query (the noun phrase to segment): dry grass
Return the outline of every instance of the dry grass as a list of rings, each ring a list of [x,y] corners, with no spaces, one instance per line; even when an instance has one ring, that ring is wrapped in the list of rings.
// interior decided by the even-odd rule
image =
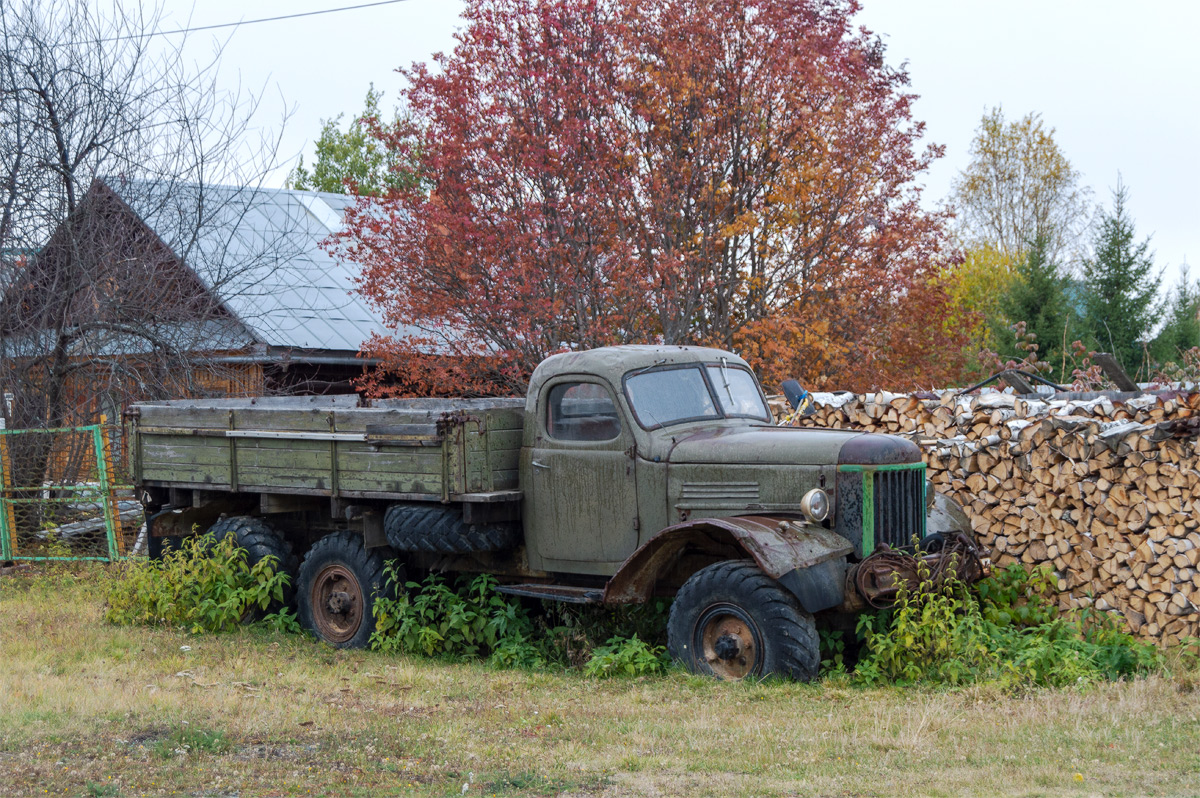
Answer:
[[[0,795],[461,795],[533,795],[626,796],[679,795],[1193,795],[1200,791],[1200,676],[1193,670],[1131,683],[1011,696],[986,687],[949,692],[853,689],[835,684],[722,684],[677,673],[661,679],[598,682],[576,673],[525,673],[329,649],[308,639],[248,630],[229,635],[192,636],[173,630],[110,627],[102,620],[103,568],[0,576]]]

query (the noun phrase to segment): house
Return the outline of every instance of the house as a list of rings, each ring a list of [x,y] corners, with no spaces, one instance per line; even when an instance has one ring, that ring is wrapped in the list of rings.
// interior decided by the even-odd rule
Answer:
[[[389,331],[379,313],[354,291],[355,268],[326,254],[321,243],[340,226],[343,212],[355,198],[320,192],[112,179],[95,181],[73,215],[54,230],[43,247],[12,280],[0,304],[0,387],[17,395],[17,411],[9,409],[9,426],[35,426],[55,418],[77,424],[102,412],[112,417],[131,401],[146,398],[294,393],[353,392],[352,380],[375,363],[359,355],[364,340]]]

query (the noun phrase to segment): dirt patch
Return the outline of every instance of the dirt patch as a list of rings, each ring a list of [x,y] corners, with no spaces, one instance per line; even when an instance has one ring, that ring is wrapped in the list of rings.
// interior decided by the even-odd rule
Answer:
[[[126,739],[126,744],[131,747],[149,747],[165,739],[171,734],[171,730],[164,726],[154,726],[135,732]]]
[[[256,743],[236,747],[232,754],[232,758],[239,761],[265,761],[292,762],[300,764],[319,761],[319,745],[300,745]]]

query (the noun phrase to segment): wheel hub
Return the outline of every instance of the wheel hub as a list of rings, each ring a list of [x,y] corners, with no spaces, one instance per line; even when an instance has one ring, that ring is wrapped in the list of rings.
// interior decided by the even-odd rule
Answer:
[[[328,612],[335,614],[344,614],[352,610],[353,597],[351,594],[343,591],[334,591],[329,597],[327,604]]]
[[[761,636],[753,620],[740,608],[730,605],[717,605],[702,613],[696,628],[696,648],[715,676],[727,680],[739,680],[761,671]]]
[[[739,657],[742,650],[741,640],[734,635],[726,634],[716,640],[713,647],[716,657],[727,662],[729,662]]]
[[[315,577],[310,596],[314,623],[321,638],[333,643],[344,643],[353,638],[363,622],[363,593],[357,578],[351,570],[340,564],[331,564],[324,567]]]

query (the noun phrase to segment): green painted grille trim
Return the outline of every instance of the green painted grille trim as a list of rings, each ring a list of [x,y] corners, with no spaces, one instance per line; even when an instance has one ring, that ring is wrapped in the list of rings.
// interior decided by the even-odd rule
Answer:
[[[872,465],[867,466],[850,464],[839,465],[837,468],[839,472],[869,472],[884,471],[907,470],[924,470],[927,466],[922,462],[917,463]]]
[[[871,466],[849,464],[837,466],[839,472],[863,473],[862,544],[863,557],[875,550],[874,485],[874,473],[881,471],[926,470],[925,462],[901,464],[887,464]],[[927,499],[927,481],[923,480],[921,484],[921,507],[925,506]],[[921,538],[926,535],[927,513],[921,513]]]

